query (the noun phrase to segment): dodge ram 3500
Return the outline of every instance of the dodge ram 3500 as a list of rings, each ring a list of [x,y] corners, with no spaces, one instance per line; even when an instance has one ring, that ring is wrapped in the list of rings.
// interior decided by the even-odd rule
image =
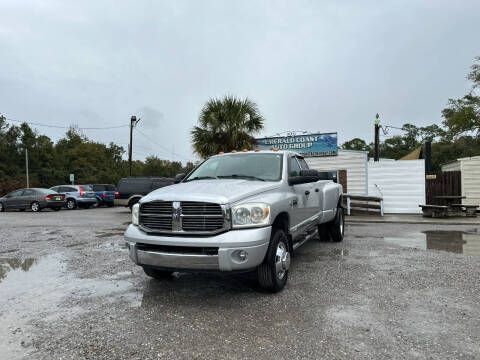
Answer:
[[[141,199],[132,209],[132,223],[125,232],[125,240],[131,259],[143,268],[146,275],[156,279],[168,277],[175,271],[218,271],[222,272],[255,271],[261,287],[273,292],[282,290],[287,281],[293,251],[318,233],[323,240],[342,241],[344,234],[344,214],[342,206],[342,186],[330,180],[322,180],[317,170],[310,170],[305,160],[300,154],[290,151],[271,151],[233,152],[210,157],[193,170],[188,176],[180,175],[180,183],[156,190]]]

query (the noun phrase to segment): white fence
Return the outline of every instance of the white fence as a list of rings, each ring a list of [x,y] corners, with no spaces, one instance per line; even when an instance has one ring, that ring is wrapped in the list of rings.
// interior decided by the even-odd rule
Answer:
[[[378,162],[368,161],[368,196],[381,196],[384,200],[384,213],[421,213],[421,208],[417,205],[425,204],[425,165],[424,160],[409,160],[393,161],[387,160]]]

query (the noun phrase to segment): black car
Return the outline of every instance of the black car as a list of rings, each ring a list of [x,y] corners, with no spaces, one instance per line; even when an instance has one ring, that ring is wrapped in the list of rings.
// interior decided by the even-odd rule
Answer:
[[[64,206],[66,206],[66,199],[65,195],[57,193],[58,192],[49,189],[39,188],[29,188],[25,189],[16,190],[0,198],[0,212],[10,209],[18,209],[22,211],[26,209],[30,209],[34,212],[38,212],[45,208],[50,208],[56,211],[60,210]]]
[[[132,208],[132,206],[136,203],[144,196],[152,191],[165,186],[171,185],[174,183],[174,179],[170,178],[148,177],[130,177],[120,179],[117,188],[118,196],[114,201],[116,206],[124,206]]]

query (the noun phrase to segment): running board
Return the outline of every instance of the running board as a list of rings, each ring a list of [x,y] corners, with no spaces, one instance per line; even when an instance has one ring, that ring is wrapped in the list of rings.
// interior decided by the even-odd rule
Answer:
[[[316,230],[311,233],[306,235],[304,239],[293,244],[293,249],[295,250],[309,240],[313,237],[318,234],[318,229],[314,229]]]

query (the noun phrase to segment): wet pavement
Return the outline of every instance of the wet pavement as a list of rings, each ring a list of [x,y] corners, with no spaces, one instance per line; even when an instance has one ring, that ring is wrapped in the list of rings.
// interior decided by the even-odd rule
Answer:
[[[336,358],[340,359],[403,358],[480,358],[480,226],[448,226],[421,224],[353,224],[346,227],[346,237],[343,243],[328,243],[312,240],[297,250],[287,286],[282,293],[272,295],[260,291],[251,275],[176,274],[171,280],[160,282],[149,279],[128,259],[121,234],[128,224],[129,212],[117,208],[39,213],[0,213],[0,359],[88,358],[93,359],[151,359],[164,358],[187,359],[242,359],[251,358],[274,359]]]

